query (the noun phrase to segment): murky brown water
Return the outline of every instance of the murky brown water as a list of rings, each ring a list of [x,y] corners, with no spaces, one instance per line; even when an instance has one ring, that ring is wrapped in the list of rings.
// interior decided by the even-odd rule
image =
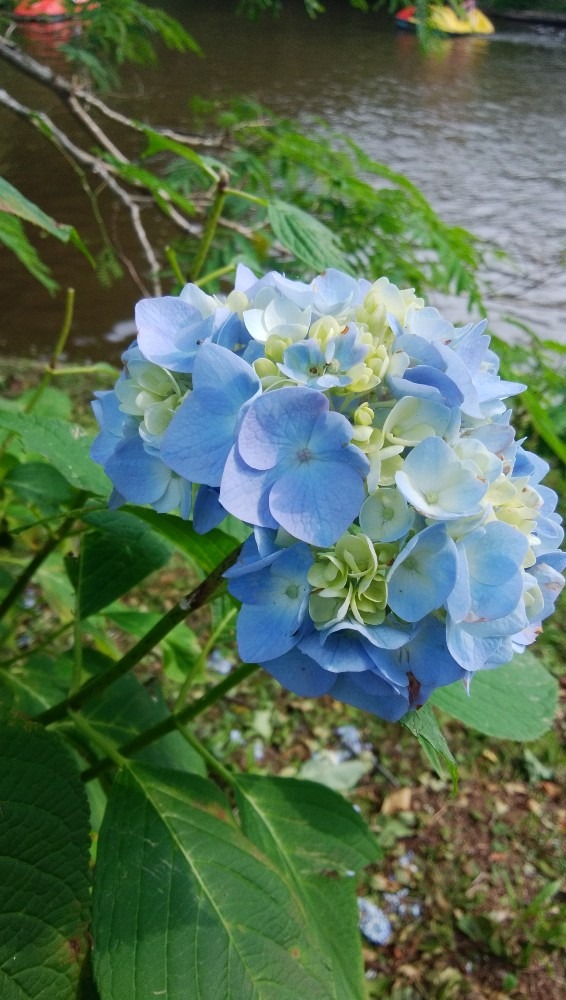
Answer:
[[[349,134],[373,156],[411,177],[446,220],[468,227],[486,240],[495,240],[512,255],[512,261],[496,262],[484,277],[492,326],[501,334],[513,334],[504,316],[513,312],[543,335],[566,341],[566,37],[566,31],[550,28],[526,28],[499,21],[497,34],[489,39],[462,38],[444,42],[434,56],[423,56],[414,37],[396,31],[387,15],[362,16],[342,6],[311,23],[298,2],[279,19],[252,24],[231,14],[232,4],[195,4],[174,0],[164,5],[190,28],[207,54],[204,60],[169,53],[158,68],[128,73],[122,91],[111,98],[115,107],[157,124],[190,127],[189,98],[195,94],[223,97],[247,93],[281,113],[307,121],[318,115]],[[130,335],[128,326],[139,291],[126,279],[104,290],[77,253],[48,239],[39,248],[62,284],[74,284],[78,297],[72,352],[76,356],[115,359]],[[95,230],[78,182],[30,129],[0,108],[0,172],[60,221],[73,221],[87,242]],[[62,298],[50,299],[4,251],[0,250],[3,325],[0,329],[0,348],[4,353],[33,352],[51,342],[62,317]],[[29,105],[39,100],[39,88],[0,63],[1,84]],[[66,121],[55,96],[41,105],[60,122]],[[464,316],[461,302],[440,302],[455,320]],[[28,45],[50,47],[43,34]]]

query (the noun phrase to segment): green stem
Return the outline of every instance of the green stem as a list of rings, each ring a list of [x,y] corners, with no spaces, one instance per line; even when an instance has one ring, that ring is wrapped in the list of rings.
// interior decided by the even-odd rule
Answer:
[[[169,716],[156,725],[119,748],[120,756],[130,756],[166,735],[176,730],[178,726],[182,726],[187,724],[218,701],[230,690],[259,669],[258,664],[243,664],[238,668],[231,672],[226,678],[200,698],[179,712]],[[113,760],[109,757],[81,773],[82,779],[86,782],[96,778],[113,764]]]
[[[28,413],[32,412],[44,393],[51,381],[56,369],[61,355],[64,349],[71,330],[74,310],[75,292],[74,288],[68,288],[66,293],[65,310],[63,324],[50,361],[44,370],[41,380],[25,408],[23,412]]]
[[[105,737],[80,714],[70,712],[70,716],[78,731],[88,737],[89,741],[96,746],[97,746],[107,755],[104,760],[109,759],[120,768],[127,763],[125,759],[110,740]]]
[[[179,710],[184,703],[188,692],[194,680],[207,658],[211,650],[220,636],[236,613],[236,608],[232,608],[224,617],[210,636],[204,647],[195,661],[189,670],[180,690],[175,703],[175,711]]]
[[[205,274],[205,276],[194,282],[198,287],[202,287],[207,284],[236,270],[236,264],[232,263]]]
[[[187,283],[185,277],[182,272],[179,264],[177,255],[172,247],[166,245],[165,254],[169,264],[179,284],[183,286]]]
[[[66,518],[58,532],[48,538],[42,547],[28,564],[22,573],[16,580],[8,593],[0,604],[0,621],[7,612],[23,593],[38,569],[51,553],[69,533],[75,519],[74,515]]]
[[[178,729],[183,737],[203,759],[210,769],[214,771],[231,787],[235,787],[236,782],[231,772],[212,755],[208,750],[194,735],[191,731],[178,725]]]
[[[225,194],[235,196],[261,206],[266,208],[269,204],[268,199],[258,196],[253,195],[247,192],[229,187],[225,187]]]
[[[45,367],[40,381],[24,408],[23,413],[30,414],[43,395],[51,380],[71,330],[74,308],[75,290],[69,287],[66,294],[65,311],[62,326],[50,361]],[[15,432],[11,431],[6,436],[0,446],[0,458],[3,454],[14,436]]]
[[[194,263],[191,270],[191,281],[195,281],[199,277],[209,252],[222,212],[226,196],[227,174],[221,173],[217,183],[215,195],[207,221],[204,230]]]
[[[207,603],[215,594],[221,582],[223,573],[234,563],[240,553],[240,545],[196,588],[182,599],[168,612],[119,660],[108,670],[92,678],[70,696],[37,716],[35,720],[47,725],[63,718],[69,710],[77,710],[87,701],[104,690],[134,667],[183,620],[193,611]]]

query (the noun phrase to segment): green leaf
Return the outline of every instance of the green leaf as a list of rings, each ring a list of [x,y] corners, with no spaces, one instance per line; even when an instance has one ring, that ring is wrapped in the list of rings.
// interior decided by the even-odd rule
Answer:
[[[316,944],[302,903],[286,879],[243,835],[232,818],[228,801],[212,782],[195,776],[130,765],[113,786],[100,836],[94,893],[94,959],[97,984],[102,1000],[152,1000],[159,995],[171,1000],[186,1000],[191,997],[243,1000],[328,1000],[333,997],[332,970]]]
[[[72,404],[70,397],[64,391],[48,385],[42,391],[40,398],[32,404],[34,417],[41,416],[63,420],[71,420]],[[16,397],[0,399],[0,410],[16,412],[23,412],[32,401],[37,389],[32,386]]]
[[[81,709],[81,713],[104,738],[119,747],[171,715],[157,686],[150,691],[131,673],[119,679],[98,695],[90,699]],[[179,732],[171,732],[135,754],[136,760],[161,767],[204,775],[205,768],[201,757],[188,743]],[[114,661],[86,647],[83,651],[83,665],[92,676],[112,667]]]
[[[80,617],[84,619],[98,612],[138,584],[150,573],[162,567],[168,560],[171,554],[171,548],[150,526],[140,524],[140,520],[127,513],[112,511],[92,512],[85,516],[85,521],[98,529],[87,533],[83,538],[81,559],[69,558],[66,564],[70,579],[79,594]]]
[[[544,406],[543,407],[533,392],[527,390],[523,392],[521,399],[528,409],[534,428],[562,463],[566,466],[566,445],[562,439],[556,434],[554,423],[549,417]]]
[[[218,171],[223,168],[223,164],[214,158],[200,155],[192,148],[165,136],[147,126],[141,126],[148,139],[148,145],[144,153],[145,158],[161,151],[167,151],[171,152],[195,165],[213,181],[218,183],[219,175]]]
[[[235,539],[218,528],[207,532],[204,536],[197,533],[191,523],[176,515],[159,513],[149,508],[127,505],[124,509],[129,513],[144,522],[169,541],[178,549],[186,555],[206,574],[211,573],[221,561],[238,547]]]
[[[23,196],[19,191],[4,178],[0,176],[0,211],[19,218],[33,224],[61,241],[66,243],[70,240],[74,242],[78,239],[76,232],[72,226],[60,224],[36,205]]]
[[[350,877],[381,857],[379,845],[362,818],[342,796],[314,782],[240,774],[236,780],[236,798],[244,833],[288,876],[303,899],[314,932],[318,934],[321,948],[332,957],[334,968],[332,997],[364,1000],[366,995],[354,879]],[[340,915],[341,927],[338,943],[332,913]],[[327,878],[336,873],[347,878]]]
[[[89,812],[85,792],[74,763],[58,737],[37,726],[14,719],[5,720],[0,725],[0,793],[1,811],[0,834],[0,994],[4,1000],[75,1000],[81,968],[88,948],[87,925],[89,901]]]
[[[39,510],[47,514],[73,502],[76,494],[62,475],[53,466],[39,462],[28,462],[12,469],[4,479],[4,485],[9,487],[22,499],[37,506]]]
[[[413,710],[403,717],[400,721],[417,739],[425,754],[439,776],[444,777],[444,770],[443,763],[447,768],[452,780],[454,794],[458,790],[458,770],[457,765],[439,725],[435,715],[428,703],[417,710]]]
[[[188,216],[195,216],[196,208],[193,202],[178,192],[173,185],[150,171],[130,163],[126,163],[109,155],[104,158],[113,165],[118,175],[130,182],[141,184],[152,193],[156,201],[163,209],[166,214],[168,210],[168,203],[165,196],[168,196],[169,200]]]
[[[27,716],[34,716],[62,700],[68,695],[72,674],[72,666],[68,660],[55,660],[43,654],[31,654],[26,660],[0,672],[0,703]]]
[[[33,277],[51,293],[55,292],[60,285],[52,278],[48,267],[43,263],[36,250],[27,237],[20,219],[0,212],[0,242],[12,252]]]
[[[299,877],[305,874],[318,874],[331,871],[343,875],[361,870],[381,857],[381,852],[377,841],[362,818],[343,796],[314,781],[241,774],[235,779],[237,801],[244,832],[261,850],[283,866],[289,867]]]
[[[436,706],[465,724],[489,736],[516,741],[530,741],[538,738],[551,728],[556,710],[558,693],[558,682],[549,674],[532,653],[528,651],[515,657],[510,663],[493,670],[477,671],[473,677],[470,696],[467,696],[462,686],[458,683],[437,690],[430,699]]]
[[[17,434],[26,453],[33,455],[40,455],[54,466],[74,488],[97,495],[108,496],[111,485],[102,468],[93,462],[89,455],[92,438],[80,427],[62,420],[41,418],[33,414],[11,413],[0,411],[0,428]]]
[[[327,226],[294,205],[275,199],[268,203],[268,216],[270,224],[276,237],[284,246],[301,261],[318,273],[329,267],[350,271],[349,267],[343,255],[343,249],[339,240]]]

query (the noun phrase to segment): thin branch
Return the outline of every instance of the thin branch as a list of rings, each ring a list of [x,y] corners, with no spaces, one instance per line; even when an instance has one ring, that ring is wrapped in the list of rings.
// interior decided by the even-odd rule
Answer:
[[[143,124],[114,110],[98,97],[86,89],[78,86],[22,51],[19,46],[0,35],[0,55],[29,76],[39,81],[65,98],[72,97],[88,103],[108,118],[139,133],[146,131]],[[164,128],[153,129],[166,137],[193,147],[220,148],[224,143],[224,137],[206,137],[197,135],[180,133]]]
[[[88,165],[94,173],[101,177],[107,186],[111,189],[127,208],[130,214],[132,224],[149,265],[155,295],[161,295],[161,287],[159,277],[159,264],[142,223],[139,207],[134,200],[114,178],[115,168],[75,144],[44,112],[34,111],[16,100],[4,90],[0,88],[0,102],[32,124],[47,138],[70,154],[76,161]]]

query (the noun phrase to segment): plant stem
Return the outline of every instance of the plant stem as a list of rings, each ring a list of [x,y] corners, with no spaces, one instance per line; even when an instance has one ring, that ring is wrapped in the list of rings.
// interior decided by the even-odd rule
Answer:
[[[184,703],[188,692],[195,678],[206,661],[207,656],[219,637],[228,625],[236,613],[236,608],[232,608],[213,631],[198,657],[189,670],[185,679],[181,687],[175,703],[175,711],[179,710]]]
[[[211,208],[203,233],[194,264],[191,269],[191,280],[194,282],[199,277],[209,252],[222,212],[226,196],[226,189],[228,178],[226,173],[222,171],[218,179],[215,195]]]
[[[269,203],[267,198],[256,196],[242,190],[226,187],[225,190],[226,195],[230,195],[235,196],[263,207],[267,207]]]
[[[31,560],[21,574],[15,581],[11,589],[0,604],[0,621],[24,591],[38,569],[51,553],[68,534],[75,520],[75,515],[67,516],[58,532],[48,538],[42,547]]]
[[[215,279],[222,277],[236,270],[236,264],[232,263],[219,268],[206,274],[205,276],[194,282],[198,287],[202,287]]]
[[[69,710],[77,710],[87,701],[105,689],[129,671],[136,665],[183,620],[193,611],[207,603],[214,595],[219,586],[223,574],[237,559],[241,546],[228,555],[201,584],[180,600],[119,660],[108,670],[92,678],[73,694],[36,717],[35,721],[48,725],[63,718]]]
[[[181,270],[177,255],[172,247],[166,245],[165,250],[165,254],[169,264],[178,282],[182,286],[186,285],[186,280]]]
[[[179,712],[169,716],[156,725],[119,748],[118,753],[124,757],[130,756],[181,726],[185,725],[218,701],[230,690],[260,668],[255,664],[242,664],[200,698]],[[86,782],[96,778],[113,764],[113,760],[109,757],[81,773],[81,777]]]
[[[23,413],[30,414],[43,395],[51,380],[70,333],[73,318],[75,291],[71,288],[67,289],[63,322],[50,362],[44,368],[41,379],[24,408]],[[0,446],[0,457],[2,456],[16,432],[10,430],[3,440]]]
[[[214,757],[206,747],[196,738],[192,732],[185,727],[177,726],[178,730],[187,742],[202,758],[211,770],[215,771],[230,787],[234,787],[236,783],[234,778],[230,771]]]
[[[70,712],[70,716],[78,731],[87,736],[90,742],[101,749],[108,756],[103,759],[108,759],[118,766],[123,766],[126,762],[125,758],[119,752],[111,741],[105,737],[83,716],[77,713]]]

